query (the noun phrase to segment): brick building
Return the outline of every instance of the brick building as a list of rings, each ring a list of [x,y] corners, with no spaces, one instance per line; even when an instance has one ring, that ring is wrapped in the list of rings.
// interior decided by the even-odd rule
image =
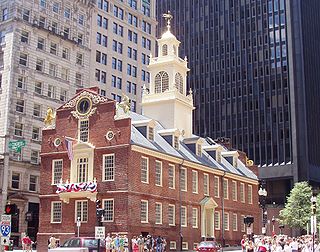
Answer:
[[[167,30],[158,41],[158,57],[151,58],[149,68],[151,80],[149,91],[144,87],[142,99],[143,115],[132,112],[125,112],[128,105],[125,100],[119,104],[100,95],[98,88],[85,89],[79,90],[75,97],[57,109],[55,121],[44,130],[41,154],[40,227],[38,235],[39,250],[46,248],[49,235],[53,234],[62,241],[77,234],[76,221],[78,217],[81,221],[80,236],[94,236],[94,228],[96,224],[95,200],[100,199],[106,212],[103,221],[106,231],[114,233],[123,232],[127,233],[130,240],[133,235],[148,234],[165,236],[171,250],[191,249],[204,237],[215,237],[221,243],[223,239],[229,245],[238,244],[245,230],[243,219],[245,215],[253,215],[257,223],[260,215],[258,203],[258,181],[253,169],[249,169],[241,159],[237,151],[228,149],[208,138],[204,139],[192,134],[192,117],[193,103],[192,92],[186,93],[187,60],[178,57],[179,42],[171,32],[169,23]],[[252,230],[258,234],[259,227],[256,223]]]

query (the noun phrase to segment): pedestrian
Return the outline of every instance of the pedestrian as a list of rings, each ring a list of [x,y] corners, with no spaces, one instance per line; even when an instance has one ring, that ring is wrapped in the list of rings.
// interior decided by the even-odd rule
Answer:
[[[165,252],[166,251],[166,247],[167,243],[165,238],[163,238],[162,247],[162,252]]]
[[[137,240],[135,236],[134,235],[131,241],[132,243],[132,248],[133,252],[139,252],[139,248]]]
[[[247,243],[246,245],[247,239],[247,237],[244,233],[242,240],[241,238],[241,242],[242,252],[246,252],[246,247]]]
[[[162,239],[159,235],[158,238],[156,240],[156,252],[162,252]]]
[[[106,252],[111,252],[111,245],[112,239],[110,235],[110,233],[108,233],[105,239],[106,248]]]
[[[49,244],[48,248],[51,249],[53,249],[57,247],[56,244],[56,239],[52,234],[49,239]]]
[[[22,238],[22,242],[23,252],[32,252],[32,241],[28,235],[26,235]]]

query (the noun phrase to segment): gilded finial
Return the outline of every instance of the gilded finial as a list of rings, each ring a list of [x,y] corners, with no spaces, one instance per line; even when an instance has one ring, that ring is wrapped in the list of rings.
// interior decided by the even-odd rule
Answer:
[[[170,32],[170,26],[171,28],[170,23],[172,18],[173,20],[173,16],[172,16],[170,11],[166,12],[168,13],[165,13],[162,15],[165,19],[167,23],[168,32],[169,30]]]

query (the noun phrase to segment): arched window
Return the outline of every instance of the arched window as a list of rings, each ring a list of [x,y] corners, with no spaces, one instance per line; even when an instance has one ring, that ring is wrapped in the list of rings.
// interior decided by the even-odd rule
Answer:
[[[169,76],[167,72],[162,71],[157,74],[156,73],[155,80],[155,93],[160,93],[165,91],[169,89]]]
[[[164,44],[162,47],[162,56],[164,56],[168,55],[168,48],[167,44]]]
[[[175,86],[178,91],[182,94],[183,94],[183,78],[181,74],[180,73],[176,73],[175,78]]]

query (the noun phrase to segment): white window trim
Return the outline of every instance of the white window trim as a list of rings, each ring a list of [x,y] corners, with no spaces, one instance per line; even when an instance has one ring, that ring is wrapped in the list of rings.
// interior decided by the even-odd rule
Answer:
[[[215,219],[215,214],[216,212],[218,216],[217,221],[218,219],[218,227],[215,227],[215,224],[214,226],[215,230],[220,230],[221,228],[221,219],[220,212],[219,211],[215,211],[214,213],[214,217]]]
[[[245,187],[244,183],[240,183],[240,187],[244,188],[243,189],[241,197],[242,198],[241,201],[243,203],[245,203]]]
[[[224,199],[228,200],[229,198],[229,184],[228,186],[229,182],[228,184],[228,179],[224,178],[223,181],[223,192],[224,196],[223,194]],[[226,181],[226,193],[224,193],[224,188],[225,190],[224,185]]]
[[[233,213],[232,222],[232,227],[233,231],[238,231],[238,215],[235,213]],[[235,220],[235,229],[233,224],[234,223]]]
[[[187,192],[187,169],[183,167],[182,166],[180,173],[183,169],[185,172],[185,184],[184,182],[185,186],[185,189],[181,189],[181,191]],[[181,183],[181,178],[180,176],[180,180],[179,183]],[[179,175],[181,176],[181,174]],[[181,188],[181,185],[180,186]]]
[[[38,176],[33,174],[29,174],[28,189],[29,192],[38,192],[38,183],[39,177]],[[35,186],[35,190],[34,191],[30,190],[30,184],[31,186],[30,180],[31,176],[35,176],[36,177]]]
[[[87,223],[89,219],[89,207],[88,200],[75,200],[75,206],[74,204],[75,210],[74,214],[75,218],[75,223],[77,223],[77,204],[80,202],[82,202],[81,204],[81,208],[83,206],[83,202],[86,202],[87,202],[87,221],[83,221],[82,218],[83,218],[82,213],[83,215],[83,209],[81,209],[81,213],[80,222],[83,223]]]
[[[175,209],[175,205],[173,204],[169,204],[169,206],[173,207],[173,224],[171,223],[169,223],[169,226],[175,226],[176,225],[175,222],[176,224],[175,216],[176,212]]]
[[[224,213],[224,219],[223,217],[224,225],[224,230],[229,231],[230,230],[229,225],[230,227],[230,221],[229,223],[230,219],[229,216],[230,218],[229,213]],[[226,217],[227,222],[227,225],[225,225],[225,215],[227,218]]]
[[[11,173],[10,182],[11,182],[10,184],[10,188],[13,190],[20,190],[21,188],[22,178],[21,173],[16,171],[12,171]],[[17,188],[13,188],[12,185],[12,181],[13,183],[12,177],[14,173],[19,174],[19,187]]]
[[[146,202],[146,221],[140,220],[141,222],[142,223],[148,223],[148,200],[141,200],[140,205],[140,219],[141,219],[141,204],[142,202]]]
[[[205,173],[203,174],[205,179],[206,176],[207,178],[207,194],[204,189],[204,194],[205,196],[209,196],[210,195],[210,191],[209,180],[210,182],[209,177],[210,179],[209,174]]]
[[[233,179],[232,183],[234,187],[231,189],[235,189],[233,191],[235,192],[233,192],[235,196],[236,197],[232,199],[234,200],[232,201],[237,201],[238,199],[237,192],[238,194],[237,190],[238,192],[237,187],[237,181],[234,181]],[[233,197],[233,195],[231,196]]]
[[[155,224],[160,225],[163,223],[163,219],[162,212],[163,214],[162,207],[162,203],[159,202],[155,202],[157,203],[155,204],[160,206],[160,222],[157,222],[157,220],[155,220]]]
[[[198,208],[192,208],[192,228],[198,228]],[[196,217],[195,215],[196,219],[196,224],[195,226],[193,220],[194,218],[194,213],[196,213]],[[196,210],[195,212],[193,211]]]
[[[170,241],[169,244],[169,249],[172,250],[176,250],[176,241]]]
[[[163,186],[163,169],[162,162],[158,160],[156,160],[156,166],[158,162],[159,165],[160,163],[160,184],[155,183],[157,184],[154,185],[161,187]]]
[[[217,195],[215,192],[214,195],[216,198],[220,198],[220,178],[218,176],[214,176],[214,189],[218,188],[217,189]],[[217,185],[216,187],[216,183],[217,181]]]
[[[175,165],[171,164],[168,164],[170,165],[168,166],[173,168],[173,187],[168,187],[171,189],[175,189]]]
[[[110,153],[112,154],[104,154],[103,157],[103,166],[102,173],[103,171],[102,176],[103,180],[101,181],[115,181],[115,153]],[[106,157],[110,157],[108,156],[113,156],[113,162],[114,160],[113,167],[113,179],[106,179],[105,176],[105,169],[106,169],[105,165]]]
[[[198,194],[198,171],[192,170],[192,193],[197,194]],[[193,188],[194,190],[193,185],[194,180],[193,182],[193,180],[195,174],[196,178],[196,182],[195,180],[196,184],[196,188],[194,189],[196,189],[194,192]]]
[[[90,128],[89,130],[90,124],[89,119],[79,119],[78,122],[78,141],[81,142],[89,142],[90,136]],[[80,140],[81,136],[81,122],[84,122],[82,121],[86,121],[88,122],[87,137],[87,141],[84,141]]]
[[[188,250],[188,242],[182,242],[182,250]]]
[[[103,217],[102,222],[110,222],[108,223],[114,222],[115,213],[114,210],[114,198],[104,198],[106,199],[102,199],[102,206],[105,210],[104,205],[105,207],[105,201],[113,201],[113,209],[112,216],[112,220],[105,220]]]
[[[180,215],[181,220],[181,227],[187,227],[188,225],[187,220],[188,222],[187,213],[187,207],[185,206],[181,206],[181,209],[185,209],[185,224],[182,224],[182,210],[180,214],[181,216]]]
[[[253,204],[253,198],[252,200],[253,195],[252,194],[253,190],[252,189],[252,185],[248,185],[248,202],[249,204]],[[249,195],[249,190],[251,192]],[[250,194],[250,198],[249,196]]]
[[[62,202],[60,201],[52,201],[51,204],[51,214],[50,223],[56,224],[57,223],[62,223],[62,217],[63,219],[62,212]],[[53,222],[53,207],[54,203],[60,203],[61,205],[61,221],[59,222]]]
[[[142,181],[142,178],[140,178],[141,182],[142,183],[149,184],[149,158],[144,156],[141,156],[141,159],[146,159],[147,163],[147,172],[146,181]],[[141,177],[141,169],[140,171],[140,175]],[[142,167],[139,168],[142,169]]]

